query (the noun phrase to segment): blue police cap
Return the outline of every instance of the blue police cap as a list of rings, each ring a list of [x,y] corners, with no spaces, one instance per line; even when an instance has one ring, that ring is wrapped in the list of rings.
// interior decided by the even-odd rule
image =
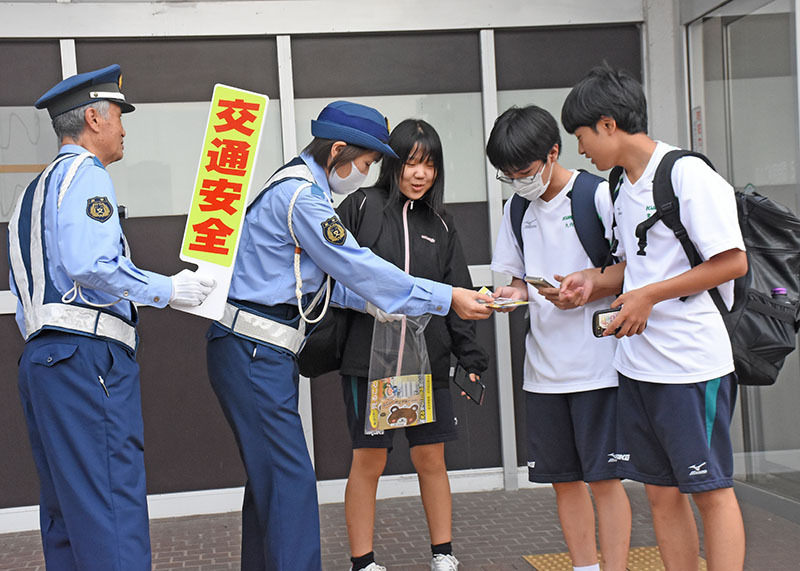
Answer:
[[[47,108],[51,118],[76,108],[101,100],[109,100],[120,106],[123,114],[135,110],[134,106],[126,102],[124,94],[120,91],[121,85],[121,72],[119,64],[114,64],[102,69],[79,74],[66,78],[54,86],[38,99],[34,105],[38,109]]]
[[[320,113],[317,120],[311,120],[311,131],[313,136],[326,139],[339,140],[373,150],[397,158],[396,154],[388,144],[389,140],[388,120],[378,111],[371,107],[347,101],[336,101],[326,106]]]

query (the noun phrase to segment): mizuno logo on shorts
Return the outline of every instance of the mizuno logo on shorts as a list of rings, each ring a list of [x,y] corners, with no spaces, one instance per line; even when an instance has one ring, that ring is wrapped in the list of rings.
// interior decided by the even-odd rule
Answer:
[[[630,454],[609,453],[608,456],[609,457],[608,462],[609,463],[621,461],[630,461]]]
[[[702,463],[689,466],[690,472],[690,476],[700,475],[707,474],[708,470],[703,467],[708,463],[703,461]]]
[[[536,462],[534,461],[528,461],[527,463],[527,467],[530,469],[534,469],[535,467]]]

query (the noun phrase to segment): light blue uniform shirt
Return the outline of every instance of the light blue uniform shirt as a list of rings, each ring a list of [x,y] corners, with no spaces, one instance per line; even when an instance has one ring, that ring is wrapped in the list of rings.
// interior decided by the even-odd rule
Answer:
[[[339,222],[331,203],[330,192],[325,171],[306,153],[301,158],[310,169],[317,183],[300,192],[293,210],[293,228],[302,249],[300,264],[304,295],[317,293],[328,273],[337,281],[331,301],[336,305],[364,311],[366,299],[387,312],[414,315],[429,313],[444,315],[449,311],[452,294],[451,286],[421,278],[415,278],[358,245],[354,237],[348,233],[344,242],[338,245],[325,238],[324,223]],[[230,299],[253,302],[269,306],[286,303],[296,304],[294,264],[295,245],[288,228],[287,214],[290,201],[295,191],[304,181],[293,179],[278,183],[255,202],[246,215],[229,294]]]
[[[168,303],[172,290],[172,283],[169,277],[137,268],[125,254],[124,240],[119,220],[117,200],[111,178],[105,169],[89,158],[80,166],[59,207],[58,195],[61,182],[74,159],[69,158],[57,165],[51,175],[45,205],[45,224],[44,235],[47,270],[55,287],[62,295],[71,289],[74,281],[79,284],[84,298],[93,304],[106,304],[122,299],[107,310],[131,319],[131,302],[159,307],[163,307]],[[90,200],[98,197],[106,199],[113,208],[111,216],[102,222],[88,215],[87,206]],[[61,147],[59,154],[88,152],[83,147],[68,144]],[[18,302],[16,316],[17,323],[24,337],[25,331],[22,304]],[[17,294],[14,280],[10,279],[12,293]],[[83,303],[79,295],[75,302]]]

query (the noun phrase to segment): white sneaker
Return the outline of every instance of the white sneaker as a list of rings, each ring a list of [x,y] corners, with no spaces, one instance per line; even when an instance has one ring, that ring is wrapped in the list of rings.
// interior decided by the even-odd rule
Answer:
[[[362,571],[387,571],[386,567],[385,567],[374,562],[363,568],[362,567]],[[349,571],[353,571],[352,565]]]
[[[457,571],[459,563],[455,556],[451,555],[436,554],[433,557],[430,564],[431,571]]]

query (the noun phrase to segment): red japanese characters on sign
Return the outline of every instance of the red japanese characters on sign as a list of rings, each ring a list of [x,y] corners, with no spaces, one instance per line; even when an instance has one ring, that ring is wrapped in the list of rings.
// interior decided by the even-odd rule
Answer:
[[[182,310],[211,319],[220,319],[224,312],[232,278],[235,259],[239,244],[249,192],[268,104],[268,96],[217,83],[214,90],[203,140],[192,197],[180,252],[181,260],[196,264],[199,272],[213,278],[217,285],[202,305]]]
[[[190,250],[202,251],[223,254],[227,254],[230,249],[225,246],[225,239],[233,233],[233,229],[224,224],[220,219],[212,217],[200,223],[192,225],[192,229],[197,233],[196,241],[189,245]]]
[[[243,189],[248,181],[248,167],[252,164],[251,153],[256,124],[261,122],[262,103],[246,100],[242,97],[219,99],[210,117],[207,137],[201,164],[201,171],[206,173],[196,191],[199,199],[196,205],[198,211],[205,214],[199,221],[195,215],[189,226],[195,234],[186,248],[190,251],[224,256],[232,252],[228,242],[238,228],[239,224],[227,219],[241,213],[244,206]]]

